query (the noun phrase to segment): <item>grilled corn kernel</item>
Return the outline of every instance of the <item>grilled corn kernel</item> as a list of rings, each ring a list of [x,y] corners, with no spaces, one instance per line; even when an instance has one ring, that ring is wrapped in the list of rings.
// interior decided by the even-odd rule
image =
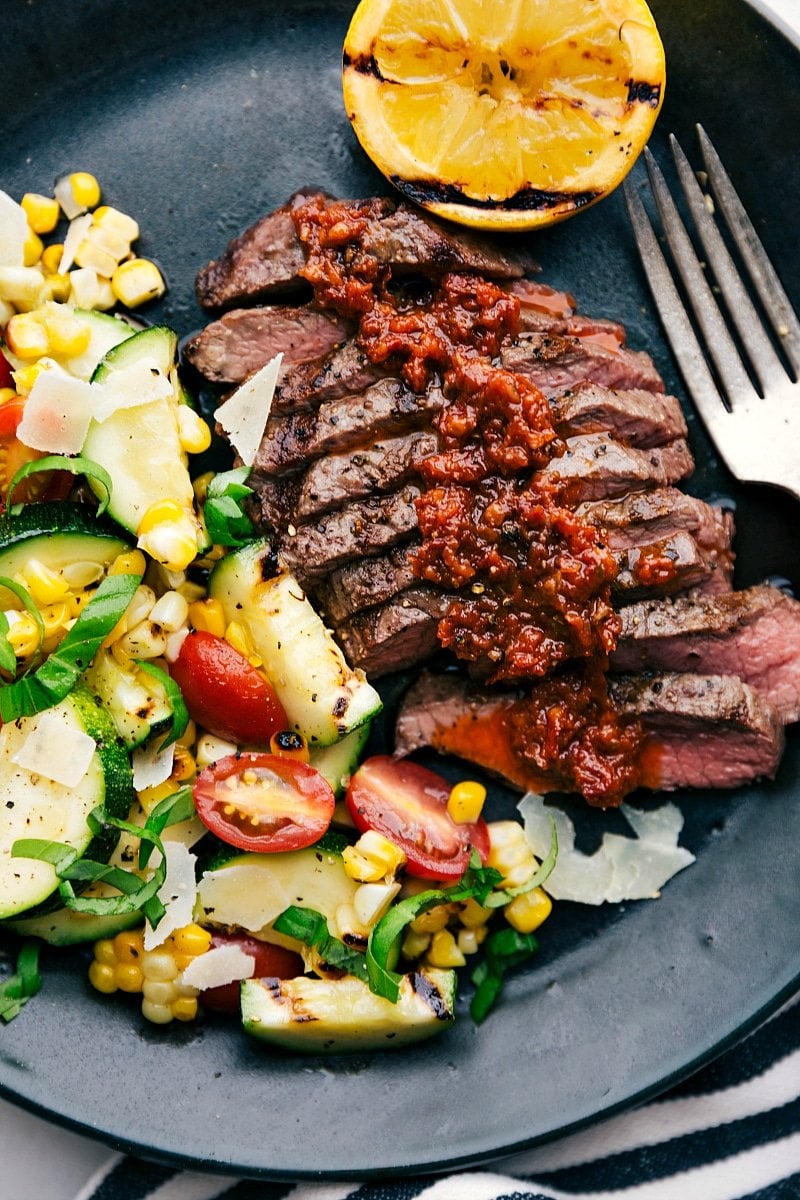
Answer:
[[[54,243],[44,248],[42,255],[42,266],[47,274],[59,274],[59,270],[63,254],[64,247],[62,243]]]
[[[71,589],[83,589],[99,581],[104,573],[103,565],[88,560],[82,561],[78,560],[67,564],[62,568],[60,573]]]
[[[94,946],[94,955],[95,959],[99,964],[113,966],[116,964],[117,958],[116,950],[112,939],[103,939],[96,942]]]
[[[9,322],[5,331],[5,340],[10,350],[18,357],[24,359],[35,359],[47,354],[50,348],[49,340],[45,327],[38,314],[32,311],[16,314]]]
[[[198,740],[195,753],[197,767],[201,769],[206,766],[210,765],[222,758],[236,753],[238,748],[235,743],[229,742],[210,734],[205,734]]]
[[[422,956],[427,950],[431,942],[431,935],[419,933],[411,929],[406,935],[402,943],[402,954],[408,959],[416,959]]]
[[[508,820],[489,823],[490,849],[486,864],[499,871],[502,876],[502,886],[510,888],[522,886],[529,880],[538,868],[538,863],[527,840],[522,826],[517,821]]]
[[[87,210],[93,208],[98,204],[101,197],[101,190],[99,182],[94,175],[83,171],[71,173],[68,178],[71,193],[76,205]]]
[[[131,658],[138,661],[155,659],[162,656],[166,648],[166,636],[160,628],[148,619],[133,626],[120,640],[120,650]]]
[[[456,935],[457,946],[463,955],[468,956],[477,952],[479,947],[479,940],[475,929],[462,928]]]
[[[93,215],[93,223],[101,228],[113,231],[119,236],[130,243],[138,239],[140,231],[138,224],[134,219],[119,210],[107,205],[102,205],[96,209]]]
[[[145,584],[139,584],[129,604],[126,614],[130,628],[149,617],[156,600],[154,590]]]
[[[406,857],[402,850],[387,838],[373,830],[367,830],[353,846],[346,847],[342,855],[345,872],[354,880],[366,883],[376,883],[384,879],[391,879],[399,868],[405,865]]]
[[[154,503],[144,513],[137,530],[137,536],[141,536],[146,533],[151,531],[158,526],[167,523],[180,523],[185,517],[185,510],[175,501],[165,498]]]
[[[463,781],[456,784],[451,790],[447,804],[447,810],[452,820],[458,823],[474,823],[479,819],[486,799],[486,789],[482,784],[472,781]]]
[[[66,306],[52,304],[45,307],[43,322],[49,339],[50,349],[53,354],[68,357],[73,357],[83,353],[88,348],[91,338],[91,331],[89,325],[75,316]]]
[[[108,575],[131,574],[143,576],[146,569],[146,560],[144,555],[139,549],[133,549],[117,556],[108,568]]]
[[[171,1007],[172,1003],[175,998],[175,988],[172,980],[164,981],[148,978],[143,981],[141,991],[143,996],[152,1003]],[[174,960],[170,959],[173,965],[175,966]]]
[[[82,240],[75,252],[75,261],[79,268],[86,268],[94,270],[99,277],[110,280],[117,269],[118,263],[114,256],[104,249],[93,242],[87,237]]]
[[[96,248],[109,255],[116,265],[130,254],[130,240],[122,235],[111,227],[98,225],[95,218],[86,235],[86,241]]]
[[[211,444],[211,434],[208,424],[191,408],[187,405],[181,405],[178,410],[178,421],[179,439],[184,452],[195,454],[200,453],[208,449]]]
[[[144,952],[143,945],[143,933],[139,930],[134,931],[125,931],[115,936],[113,940],[114,949],[118,962],[128,963],[133,962],[140,962]]]
[[[193,482],[193,490],[198,505],[204,505],[207,495],[208,487],[216,472],[208,471],[196,477]]]
[[[115,969],[115,980],[119,990],[129,993],[137,993],[141,991],[143,982],[143,974],[142,969],[137,963],[119,963]]]
[[[446,928],[451,913],[450,906],[446,904],[439,904],[426,911],[419,914],[411,923],[410,927],[414,932],[434,934]]]
[[[176,930],[171,936],[176,952],[190,955],[194,957],[211,949],[212,937],[208,930],[197,924],[193,923]]]
[[[12,622],[6,637],[17,658],[25,659],[31,656],[38,650],[40,643],[40,635],[39,630],[33,618],[28,612],[19,614],[19,619]]]
[[[170,1024],[173,1018],[172,1009],[169,1005],[157,1004],[153,1003],[145,998],[142,1002],[141,1011],[146,1020],[154,1024]]]
[[[45,276],[45,286],[44,299],[66,304],[69,299],[72,287],[70,275],[67,273],[62,274],[48,272]]]
[[[226,641],[235,649],[246,658],[253,656],[253,647],[243,626],[238,622],[232,621],[227,625],[224,635]]]
[[[45,293],[45,281],[42,272],[35,267],[0,267],[0,299],[8,302],[22,312],[29,312],[41,303]]]
[[[382,881],[373,883],[364,883],[357,889],[353,898],[353,908],[360,923],[365,927],[372,928],[386,912],[400,890],[400,885],[397,881],[391,882]]]
[[[23,248],[23,265],[26,267],[32,267],[40,261],[44,247],[42,240],[32,229],[29,229],[24,241]]]
[[[26,564],[24,572],[24,578],[27,588],[37,605],[47,605],[62,599],[69,592],[69,585],[62,577],[36,558],[30,558]]]
[[[172,590],[163,594],[156,602],[150,612],[149,616],[150,620],[156,623],[167,633],[173,633],[185,625],[188,619],[189,604],[177,591]]]
[[[158,562],[175,570],[184,570],[197,556],[197,539],[195,530],[190,521],[186,518],[180,526],[167,522],[156,526],[138,537],[138,545]]]
[[[171,981],[177,977],[178,971],[173,954],[164,948],[145,952],[143,956],[143,968],[148,981]]]
[[[73,619],[71,606],[62,601],[43,605],[40,610],[44,625],[45,637],[49,638],[65,632],[68,624]]]
[[[292,759],[303,762],[310,762],[310,753],[306,739],[300,734],[292,730],[285,730],[274,733],[270,738],[269,747],[272,754],[279,757]]]
[[[192,996],[180,996],[172,1002],[171,1009],[173,1018],[180,1021],[189,1021],[196,1018],[198,1010],[198,1002],[196,997]]]
[[[213,599],[200,600],[190,604],[188,618],[191,626],[197,630],[211,633],[221,638],[225,636],[226,622],[223,606],[219,600]]]
[[[174,756],[173,767],[170,778],[174,782],[181,783],[193,777],[196,773],[196,764],[193,756],[187,747],[176,745],[174,751]]]
[[[112,994],[118,990],[114,966],[94,960],[90,965],[88,974],[90,982],[97,991],[106,994]]]
[[[453,968],[465,965],[466,960],[464,955],[459,948],[453,935],[448,929],[441,929],[433,934],[426,956],[427,961],[431,966],[443,968]]]
[[[170,796],[175,794],[178,789],[177,785],[171,778],[162,783],[149,788],[143,789],[137,793],[141,806],[148,816],[154,807],[163,800]]]
[[[111,286],[115,296],[120,302],[130,308],[134,308],[163,295],[166,290],[166,285],[156,264],[143,258],[133,258],[122,263],[115,269],[111,277]]]
[[[552,902],[549,896],[540,888],[535,888],[530,891],[514,898],[503,910],[507,921],[520,933],[531,933],[543,923],[550,915],[552,908]]]
[[[471,898],[461,904],[459,912],[459,921],[466,928],[477,928],[485,925],[492,915],[494,910],[479,904],[474,898]]]
[[[31,229],[38,234],[44,234],[52,232],[57,225],[60,215],[60,206],[55,198],[35,193],[26,193],[19,202],[25,212]]]

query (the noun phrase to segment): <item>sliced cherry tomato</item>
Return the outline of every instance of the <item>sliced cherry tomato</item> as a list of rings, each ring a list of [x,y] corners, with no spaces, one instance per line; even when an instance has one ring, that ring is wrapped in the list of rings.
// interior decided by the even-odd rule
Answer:
[[[476,849],[485,863],[489,850],[489,834],[484,820],[469,824],[454,822],[446,809],[451,787],[442,777],[415,763],[386,756],[375,756],[366,760],[352,776],[346,796],[348,809],[358,829],[363,832],[370,829],[379,832],[402,848],[407,858],[407,873],[421,878],[441,880],[461,877],[468,865],[472,847]]]
[[[23,397],[17,396],[0,405],[0,495],[4,502],[11,480],[21,467],[44,456],[42,452],[33,449],[20,442],[16,436],[16,431],[22,418],[25,401]],[[71,489],[73,478],[69,472],[57,471],[30,475],[15,490],[13,502],[32,502],[38,500],[64,500]]]
[[[297,953],[285,947],[266,942],[244,934],[214,933],[212,937],[212,948],[234,944],[255,960],[254,977],[287,979],[302,975],[304,971],[303,960]],[[200,992],[199,1000],[203,1007],[210,1010],[238,1015],[240,1008],[240,986],[237,981]]]
[[[257,752],[226,756],[199,773],[192,788],[198,815],[210,831],[229,844],[238,848],[266,853],[295,850],[312,844],[327,830],[332,818],[336,800],[331,787],[318,771],[303,762]]]
[[[10,388],[14,387],[14,383],[12,375],[12,369],[11,365],[2,353],[0,353],[0,388]]]
[[[237,650],[222,638],[204,631],[195,631],[186,636],[176,661],[172,664],[171,673],[181,690],[192,718],[205,729],[219,737],[239,743],[268,744],[273,734],[287,727],[289,723],[284,709],[273,688],[259,671]]]

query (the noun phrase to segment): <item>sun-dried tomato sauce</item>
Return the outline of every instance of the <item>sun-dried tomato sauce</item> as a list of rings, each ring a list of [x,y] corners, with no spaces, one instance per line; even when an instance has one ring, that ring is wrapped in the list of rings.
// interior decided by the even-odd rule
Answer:
[[[504,340],[519,332],[519,296],[473,273],[451,272],[423,292],[393,287],[390,269],[364,250],[363,235],[372,218],[383,212],[380,201],[322,203],[314,200],[292,214],[308,259],[303,272],[320,304],[358,321],[357,342],[371,362],[392,364],[411,388],[419,392],[436,377],[449,403],[434,419],[441,448],[420,465],[425,490],[416,502],[422,544],[413,556],[414,572],[422,579],[457,593],[438,627],[439,640],[486,682],[534,682],[529,697],[514,706],[510,727],[515,754],[552,774],[554,786],[580,791],[594,804],[617,803],[636,783],[641,730],[637,722],[619,717],[608,698],[604,673],[619,632],[619,621],[610,604],[610,588],[618,566],[595,528],[581,521],[556,483],[543,484],[536,473],[565,448],[552,424],[548,400],[528,379],[492,363]]]

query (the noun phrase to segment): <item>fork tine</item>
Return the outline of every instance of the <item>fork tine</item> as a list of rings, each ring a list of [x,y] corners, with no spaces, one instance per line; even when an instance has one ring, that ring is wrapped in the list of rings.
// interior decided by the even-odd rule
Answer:
[[[761,320],[743,284],[733,260],[706,205],[704,197],[693,169],[674,135],[670,135],[670,142],[680,181],[698,234],[731,317],[739,332],[745,351],[754,367],[763,391],[786,384],[786,373],[763,327]]]
[[[635,238],[648,282],[674,354],[691,395],[710,436],[724,457],[724,437],[727,431],[726,423],[730,418],[705,358],[643,204],[630,179],[625,179],[623,190]]]
[[[731,407],[738,402],[751,402],[755,397],[755,392],[729,332],[660,169],[650,151],[645,147],[645,159],[651,186],[667,241],[685,288],[689,302],[705,338],[709,353],[714,363]]]
[[[724,215],[760,298],[795,372],[800,376],[800,321],[728,176],[711,141],[702,126],[698,125],[697,130],[706,169],[718,204]]]

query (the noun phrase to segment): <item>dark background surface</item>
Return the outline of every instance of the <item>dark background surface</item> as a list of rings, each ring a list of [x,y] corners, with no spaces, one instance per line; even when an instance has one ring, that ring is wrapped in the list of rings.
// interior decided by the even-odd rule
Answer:
[[[542,931],[540,956],[509,983],[502,1005],[479,1030],[466,1016],[466,988],[456,1028],[433,1043],[391,1054],[325,1060],[276,1055],[221,1023],[161,1030],[141,1021],[135,1002],[98,999],[85,982],[85,962],[49,952],[43,993],[0,1036],[0,1090],[28,1106],[118,1145],[210,1169],[279,1176],[384,1174],[472,1163],[550,1136],[658,1090],[710,1055],[787,994],[800,971],[800,899],[796,885],[800,811],[796,799],[800,752],[794,736],[776,783],[724,795],[677,796],[687,822],[682,839],[700,860],[668,885],[660,902],[594,909],[562,903]],[[203,322],[192,292],[196,270],[257,217],[309,182],[347,197],[385,189],[351,134],[340,99],[339,58],[352,4],[237,2],[237,6],[89,0],[76,4],[31,0],[3,6],[4,44],[13,48],[13,97],[0,116],[0,186],[17,198],[26,190],[48,191],[59,173],[82,168],[99,176],[106,201],[134,215],[142,226],[141,252],[158,258],[170,284],[169,294],[146,316],[172,324],[183,338]],[[726,163],[792,298],[800,300],[796,205],[800,156],[800,59],[780,35],[737,0],[653,0],[668,55],[668,95],[651,146],[663,162],[667,133],[676,133],[695,161],[693,123],[701,119]],[[633,347],[650,349],[670,389],[683,395],[638,264],[620,192],[594,208],[532,238],[547,283],[573,291],[584,311],[623,320]],[[721,469],[690,411],[691,440],[699,463],[688,489],[708,498],[729,497],[737,504],[737,586],[779,574],[800,585],[796,503],[764,488],[738,489]],[[605,828],[626,829],[620,815],[583,814],[570,802],[588,848]],[[513,798],[495,789],[489,816],[510,812]]]

